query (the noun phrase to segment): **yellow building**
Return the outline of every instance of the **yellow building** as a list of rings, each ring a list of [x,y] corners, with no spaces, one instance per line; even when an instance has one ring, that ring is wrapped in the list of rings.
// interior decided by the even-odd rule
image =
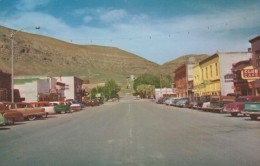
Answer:
[[[198,65],[193,67],[193,76],[194,96],[213,95],[226,95],[230,93],[234,93],[234,88],[233,82],[229,82],[225,80],[225,76],[231,73],[232,64],[236,63],[240,61],[247,60],[251,57],[251,53],[245,52],[217,52],[217,53],[207,58],[200,62],[199,63]]]
[[[220,95],[221,93],[220,85],[219,62],[219,58],[218,54],[215,54],[204,60],[199,63],[200,67],[200,87],[200,91],[199,92],[200,96],[205,95]],[[231,66],[230,67],[231,69]]]

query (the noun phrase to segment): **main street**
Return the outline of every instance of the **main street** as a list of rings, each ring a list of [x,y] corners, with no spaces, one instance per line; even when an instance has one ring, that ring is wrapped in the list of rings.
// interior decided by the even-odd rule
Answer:
[[[254,166],[260,164],[260,121],[252,121],[246,117],[231,117],[226,114],[219,114],[155,104],[155,103],[149,100],[135,100],[131,95],[126,95],[118,102],[108,102],[101,106],[97,107],[88,107],[81,111],[70,114],[57,115],[53,115],[46,119],[34,121],[26,121],[17,125],[0,127],[0,160],[1,166],[13,165],[34,166],[48,165],[53,166],[59,165],[110,166],[126,166],[130,165],[135,166],[218,166]]]

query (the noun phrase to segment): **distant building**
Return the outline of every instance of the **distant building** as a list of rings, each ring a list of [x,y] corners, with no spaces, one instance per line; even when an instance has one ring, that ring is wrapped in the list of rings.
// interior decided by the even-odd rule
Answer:
[[[83,80],[77,77],[73,76],[62,76],[60,77],[54,77],[60,82],[65,83],[65,87],[64,94],[66,98],[64,99],[70,99],[82,102],[83,92],[82,88],[83,82]]]
[[[21,97],[23,97],[25,102],[34,101],[53,101],[62,100],[65,98],[64,95],[65,84],[58,82],[57,79],[51,77],[43,76],[16,76],[14,79],[14,86],[15,88],[20,90]]]
[[[172,96],[170,97],[176,97],[176,94],[174,90],[176,89],[168,88],[156,88],[155,91],[155,97],[156,101],[161,98],[163,97],[170,96],[168,97]]]
[[[176,96],[180,98],[185,97],[189,97],[190,99],[193,95],[192,86],[193,86],[192,81],[193,83],[193,68],[194,64],[190,63],[186,63],[178,67],[174,72],[174,77],[176,92]]]

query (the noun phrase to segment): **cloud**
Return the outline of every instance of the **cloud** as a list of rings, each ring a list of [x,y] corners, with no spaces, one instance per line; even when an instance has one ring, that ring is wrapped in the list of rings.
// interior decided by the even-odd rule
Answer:
[[[101,15],[100,16],[100,20],[107,23],[121,21],[127,17],[128,15],[126,11],[122,9],[114,9],[116,10],[111,10],[107,11]]]
[[[38,7],[39,6],[47,5],[48,4],[50,0],[23,0],[19,1],[19,2],[16,7],[18,10],[24,11],[28,10],[32,10]]]
[[[215,10],[213,12],[181,16],[169,18],[153,18],[145,14],[134,14],[122,9],[98,8],[91,9],[87,8],[75,10],[74,13],[82,17],[82,24],[78,26],[69,25],[66,20],[44,13],[29,11],[19,12],[10,16],[4,13],[0,15],[0,24],[8,27],[17,29],[25,27],[29,25],[37,25],[41,26],[41,30],[36,32],[41,34],[69,42],[71,41],[76,44],[93,44],[117,47],[136,54],[155,62],[162,63],[186,54],[194,54],[205,53],[212,54],[217,51],[245,51],[249,44],[248,41],[255,33],[250,30],[260,28],[259,11],[251,6],[246,8],[227,10]],[[107,24],[105,26],[95,26],[86,23],[94,21]],[[40,4],[31,6],[37,7]]]
[[[83,21],[84,23],[88,23],[93,20],[93,17],[89,16],[85,16],[84,18],[83,16]]]

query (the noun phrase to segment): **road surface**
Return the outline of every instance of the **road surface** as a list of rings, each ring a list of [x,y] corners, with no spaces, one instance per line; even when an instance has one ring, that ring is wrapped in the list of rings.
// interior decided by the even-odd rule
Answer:
[[[0,127],[0,166],[43,166],[47,165],[51,166],[62,165],[75,166],[79,165],[90,166],[203,166],[253,166],[260,165],[260,121],[252,121],[246,117],[231,117],[226,114],[219,114],[155,104],[155,103],[149,100],[135,100],[131,95],[126,95],[118,102],[108,102],[101,106],[97,107],[88,107],[81,111],[70,114],[54,115],[44,120],[30,121],[26,121],[13,126],[8,126]]]

